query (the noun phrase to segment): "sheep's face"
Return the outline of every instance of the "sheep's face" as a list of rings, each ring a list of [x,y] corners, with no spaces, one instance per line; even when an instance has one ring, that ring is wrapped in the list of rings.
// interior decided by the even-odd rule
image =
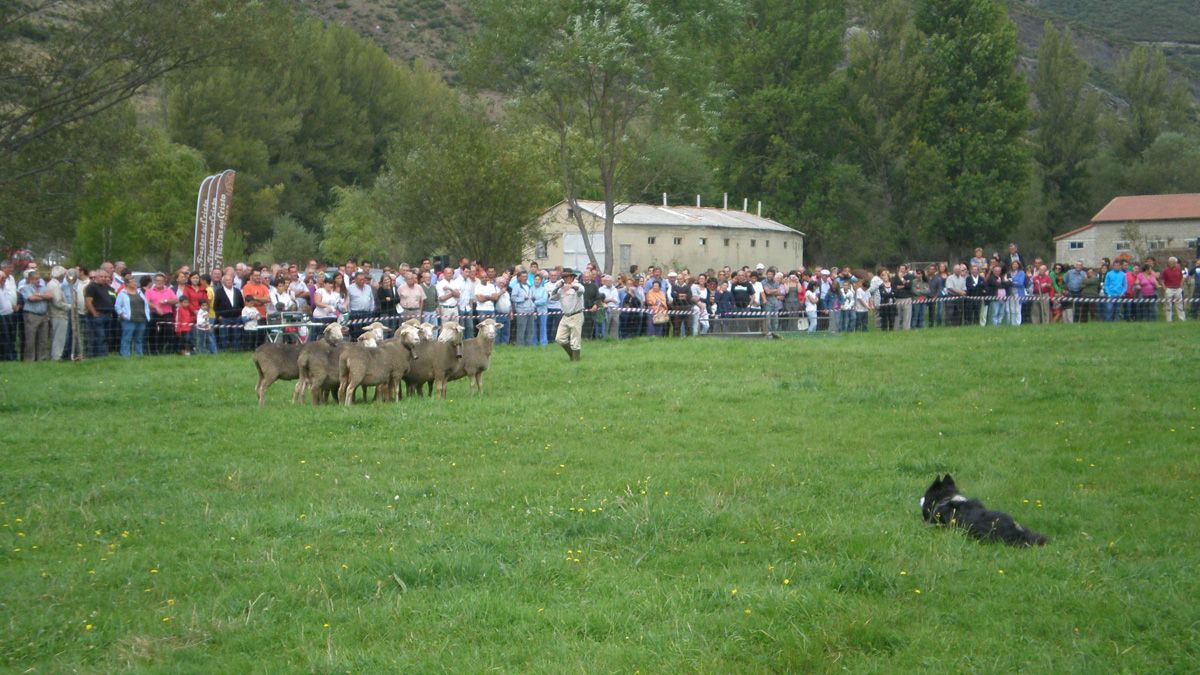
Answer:
[[[433,341],[435,333],[436,326],[430,323],[421,323],[419,326],[422,341]]]
[[[374,332],[378,335],[378,339],[383,339],[385,336],[388,329],[386,325],[376,321],[364,327],[364,331],[369,331]]]
[[[438,341],[445,343],[457,343],[462,341],[462,336],[463,330],[461,326],[454,322],[447,322],[442,326]]]
[[[327,325],[323,332],[323,338],[327,341],[334,344],[342,342],[344,338],[344,329],[339,323],[332,323]]]
[[[496,335],[497,325],[493,320],[487,319],[477,325],[476,330],[478,337],[490,341],[494,341]]]
[[[408,347],[413,347],[421,342],[422,336],[420,328],[416,326],[406,325],[402,325],[398,332],[401,342]]]

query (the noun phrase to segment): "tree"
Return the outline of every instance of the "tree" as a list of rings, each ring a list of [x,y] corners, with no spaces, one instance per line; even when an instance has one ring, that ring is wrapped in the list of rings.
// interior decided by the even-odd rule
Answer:
[[[519,96],[521,106],[550,131],[557,145],[561,188],[565,201],[575,207],[583,189],[574,156],[577,152],[593,168],[605,206],[605,260],[597,260],[579,208],[572,207],[590,259],[609,274],[613,265],[613,226],[630,168],[638,161],[635,144],[628,142],[635,122],[662,112],[671,93],[668,84],[681,66],[672,20],[683,23],[691,17],[665,12],[667,20],[638,0],[599,1],[595,0],[484,0],[480,5],[481,37],[473,46],[468,73],[476,84],[498,84]]]
[[[1153,48],[1137,46],[1118,65],[1118,89],[1129,105],[1127,118],[1117,145],[1122,157],[1128,160],[1140,156],[1164,131],[1182,131],[1188,123],[1191,112],[1187,88],[1182,81],[1173,79],[1167,67],[1162,52]]]
[[[547,201],[547,181],[530,160],[519,143],[478,115],[465,112],[446,120],[442,129],[425,144],[396,159],[384,179],[390,188],[384,202],[393,206],[394,220],[410,241],[423,243],[427,250],[444,250],[499,265],[520,262],[524,250],[539,234],[537,217]]]
[[[1050,22],[1046,22],[1036,68],[1032,77],[1032,90],[1037,102],[1032,131],[1033,153],[1039,174],[1042,208],[1041,228],[1033,233],[1036,239],[1047,241],[1056,233],[1089,216],[1090,204],[1088,163],[1096,152],[1097,117],[1099,112],[1099,100],[1087,83],[1089,68],[1076,52],[1069,27],[1060,33]]]
[[[933,207],[927,226],[931,237],[952,247],[967,247],[977,243],[1002,241],[1019,217],[1029,169],[1028,153],[1022,141],[1029,121],[1026,84],[1016,68],[1017,50],[1016,29],[998,0],[920,0],[916,14],[916,27],[925,35],[924,68],[927,79],[917,138],[928,163],[920,193],[913,198],[928,200]]]
[[[275,0],[247,3],[236,0],[198,0],[180,3],[151,0],[8,0],[0,3],[0,208],[0,239],[12,242],[62,246],[70,237],[77,198],[89,174],[114,168],[132,142],[132,111],[129,100],[166,74],[205,64],[224,54],[246,49],[246,36],[261,32],[258,17],[278,10]]]
[[[923,230],[920,225],[928,220],[926,200],[914,199],[908,187],[911,180],[924,180],[918,161],[922,156],[921,148],[914,145],[925,77],[921,57],[922,37],[913,24],[909,0],[887,0],[879,3],[868,1],[863,3],[861,29],[853,33],[847,43],[849,66],[846,71],[848,112],[844,126],[865,178],[874,188],[860,190],[863,195],[876,194],[875,208],[867,210],[866,218],[854,222],[866,226],[861,234],[876,243],[876,260],[892,257],[911,258],[919,248]]]
[[[333,206],[323,214],[323,237],[319,248],[328,260],[345,260],[351,257],[360,257],[381,260],[400,260],[409,252],[409,243],[397,235],[394,221],[383,214],[380,207],[380,200],[377,190],[387,189],[388,181],[381,175],[372,188],[353,187],[335,187],[332,191]]]
[[[75,247],[76,257],[93,262],[105,259],[122,258],[133,261],[144,258],[162,270],[171,270],[175,264],[192,258],[196,191],[207,172],[203,159],[195,149],[171,143],[162,134],[153,133],[141,140],[126,160],[114,169],[97,172],[88,183],[81,200]]]
[[[842,40],[846,24],[842,0],[757,0],[751,4],[746,26],[736,42],[736,54],[725,76],[734,91],[721,119],[718,154],[725,179],[736,194],[761,195],[774,217],[807,233],[810,247],[820,251],[822,242],[839,228],[839,198],[847,193],[833,187],[846,184],[846,176],[858,170],[841,159],[843,140],[836,130],[844,121],[844,80],[836,70],[843,57]]]

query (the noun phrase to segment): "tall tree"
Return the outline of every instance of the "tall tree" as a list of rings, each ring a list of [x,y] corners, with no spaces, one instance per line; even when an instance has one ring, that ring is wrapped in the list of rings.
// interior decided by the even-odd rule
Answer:
[[[1047,20],[1038,54],[1038,62],[1032,77],[1032,90],[1037,102],[1032,135],[1034,157],[1036,161],[1043,208],[1040,230],[1032,233],[1039,240],[1048,241],[1055,232],[1062,231],[1089,215],[1090,203],[1088,162],[1095,155],[1099,99],[1088,85],[1088,66],[1076,52],[1070,29],[1060,32]]]
[[[914,148],[924,77],[921,55],[922,38],[914,25],[910,0],[886,0],[880,3],[869,0],[861,4],[861,29],[853,32],[847,43],[849,66],[846,71],[848,111],[845,125],[850,143],[867,179],[873,183],[878,194],[875,222],[866,221],[872,228],[869,238],[877,244],[877,260],[895,255],[909,259],[919,247],[923,230],[919,225],[927,220],[925,200],[911,199],[908,181],[923,178],[914,163],[919,157]]]
[[[1153,48],[1137,46],[1118,65],[1118,89],[1128,104],[1128,113],[1118,144],[1120,155],[1127,160],[1136,158],[1151,145],[1160,134],[1167,131],[1180,131],[1188,124],[1191,113],[1189,99],[1185,83],[1171,76],[1161,51]]]
[[[805,245],[817,250],[839,227],[837,198],[843,193],[832,188],[851,167],[840,159],[842,140],[837,130],[844,117],[844,81],[837,69],[843,57],[842,40],[846,24],[843,0],[756,0],[751,3],[747,23],[736,42],[736,53],[726,75],[733,93],[721,119],[718,153],[727,183],[736,194],[761,195],[774,218],[804,231],[811,239]]]
[[[926,160],[932,164],[921,196],[936,208],[927,224],[932,238],[954,249],[1003,239],[1017,222],[1027,182],[1029,162],[1023,139],[1030,118],[1024,77],[1016,70],[1017,52],[1016,29],[999,0],[919,0],[915,25],[925,35],[924,66],[927,80],[917,141],[927,150]]]
[[[590,166],[605,204],[604,239],[606,258],[598,261],[579,208],[572,208],[590,259],[609,273],[613,264],[613,226],[630,169],[638,160],[637,145],[630,142],[636,121],[679,109],[668,104],[679,92],[669,87],[683,65],[674,26],[694,19],[694,15],[675,14],[661,7],[654,9],[639,0],[481,0],[478,7],[483,30],[472,48],[468,72],[476,85],[499,86],[518,95],[522,107],[533,115],[556,141],[563,199],[573,206],[588,187],[578,171],[580,157]]]

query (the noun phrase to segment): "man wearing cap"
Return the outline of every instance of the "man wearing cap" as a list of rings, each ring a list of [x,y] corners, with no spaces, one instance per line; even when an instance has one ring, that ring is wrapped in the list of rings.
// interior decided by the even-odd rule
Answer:
[[[555,340],[568,354],[571,361],[580,360],[584,302],[583,297],[584,287],[575,280],[575,272],[570,268],[564,268],[561,273],[562,278],[553,285],[549,295],[551,300],[556,300],[561,303],[562,317],[558,325]]]
[[[49,303],[48,316],[50,327],[50,360],[61,360],[66,347],[69,330],[69,320],[72,307],[71,303],[72,285],[64,280],[66,276],[66,269],[58,264],[51,268],[51,279],[46,285],[45,294],[49,296]]]

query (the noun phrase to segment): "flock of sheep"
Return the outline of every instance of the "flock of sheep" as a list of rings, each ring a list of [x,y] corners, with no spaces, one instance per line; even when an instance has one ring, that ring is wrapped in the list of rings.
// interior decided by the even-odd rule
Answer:
[[[490,319],[476,324],[476,337],[464,341],[462,326],[452,322],[445,323],[435,340],[433,325],[410,320],[400,326],[393,337],[384,339],[389,328],[377,322],[367,326],[357,342],[344,341],[345,330],[339,323],[328,324],[320,337],[305,344],[269,343],[258,347],[252,355],[259,375],[256,390],[260,407],[265,404],[266,391],[276,380],[296,380],[293,403],[300,402],[308,391],[314,405],[327,401],[332,394],[344,405],[353,404],[356,391],[361,390],[365,401],[367,387],[375,387],[375,400],[397,401],[402,398],[400,386],[405,386],[409,395],[431,394],[435,384],[440,398],[445,398],[448,381],[469,377],[472,390],[483,391],[482,376],[489,366],[497,325]]]

